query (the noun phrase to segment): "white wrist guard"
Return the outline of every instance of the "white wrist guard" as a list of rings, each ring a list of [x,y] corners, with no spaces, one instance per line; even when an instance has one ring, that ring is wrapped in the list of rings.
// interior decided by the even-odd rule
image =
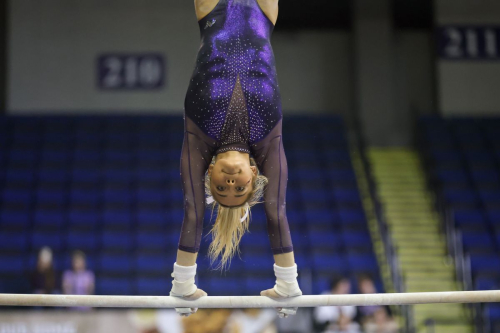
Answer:
[[[276,277],[276,284],[274,287],[274,289],[278,295],[285,297],[291,297],[303,295],[299,287],[297,279],[297,265],[290,267],[281,267],[274,264],[274,269]]]
[[[170,294],[171,296],[182,297],[189,296],[196,292],[197,288],[195,283],[195,279],[197,264],[190,266],[181,266],[174,262],[174,269],[171,275],[174,279],[172,282],[172,288]]]

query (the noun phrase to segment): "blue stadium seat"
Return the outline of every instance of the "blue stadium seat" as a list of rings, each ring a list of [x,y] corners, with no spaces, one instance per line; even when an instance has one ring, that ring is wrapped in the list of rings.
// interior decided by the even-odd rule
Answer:
[[[103,295],[132,295],[136,292],[133,287],[132,282],[129,278],[116,278],[100,277],[96,277],[96,294]]]
[[[83,211],[71,210],[68,215],[68,225],[72,228],[81,229],[94,230],[98,224],[100,224],[101,220],[101,216],[95,211]]]
[[[66,170],[62,169],[51,169],[47,170],[40,170],[38,176],[41,181],[61,182],[65,182],[69,179],[69,175]]]
[[[486,221],[483,214],[481,210],[468,210],[464,211],[458,211],[454,212],[455,223],[457,227],[468,229],[473,229],[479,226],[485,225]]]
[[[54,252],[61,251],[64,247],[64,240],[58,232],[54,231],[55,232],[33,232],[31,239],[31,244],[33,249],[37,250],[45,246],[50,247]]]
[[[450,203],[457,202],[465,202],[472,203],[476,202],[478,198],[476,192],[472,190],[456,190],[448,191],[449,190],[445,191],[444,196],[445,200]]]
[[[325,273],[334,274],[347,275],[349,271],[348,263],[345,257],[343,256],[328,254],[320,255],[316,254],[312,257],[314,265],[314,270],[318,272]]]
[[[89,206],[97,206],[102,200],[102,192],[97,190],[90,190],[86,189],[84,190],[76,188],[72,188],[69,193],[69,201],[72,203],[85,204]]]
[[[102,219],[103,225],[106,227],[114,227],[118,228],[122,230],[128,230],[131,226],[133,222],[132,217],[130,212],[122,210],[106,210],[103,212]]]
[[[155,232],[143,232],[141,231],[135,235],[137,249],[142,250],[152,250],[164,252],[177,248],[179,237],[179,235],[164,234]]]
[[[467,183],[469,180],[466,173],[464,171],[460,170],[436,170],[436,177],[438,181],[445,183]]]
[[[304,252],[306,251],[296,251],[295,248],[295,243],[294,246],[294,258],[298,268],[300,274],[301,269],[302,270],[312,270],[313,266],[313,264],[309,256]]]
[[[230,296],[245,295],[247,291],[244,284],[246,282],[240,278],[230,278],[218,276],[212,278],[207,281],[203,281],[203,286],[206,286],[206,290],[209,295],[220,296]]]
[[[335,199],[340,202],[348,201],[359,202],[361,201],[360,195],[358,190],[356,189],[335,189],[334,192]]]
[[[107,254],[102,254],[97,260],[97,266],[98,270],[102,273],[104,272],[108,274],[123,274],[123,275],[131,273],[133,268],[132,259],[129,255]]]
[[[13,251],[18,252],[25,252],[29,250],[28,235],[24,232],[0,232],[0,252],[9,252]]]
[[[138,225],[143,226],[163,226],[171,224],[169,215],[166,211],[158,210],[159,211],[147,210],[141,210],[136,212],[136,218]],[[179,226],[182,222],[182,219],[178,220]]]
[[[478,290],[496,290],[500,289],[500,282],[498,278],[494,277],[479,277],[475,279],[475,289]]]
[[[105,202],[118,202],[123,203],[131,206],[135,199],[135,194],[134,192],[130,190],[118,189],[105,189],[103,194],[103,198]]]
[[[353,273],[378,273],[378,264],[376,259],[373,254],[361,255],[355,254],[351,254],[348,258],[349,265],[350,269]]]
[[[347,225],[352,224],[365,224],[366,226],[366,220],[364,212],[361,210],[339,210],[340,221],[341,220],[343,224]]]
[[[495,274],[496,276],[500,275],[500,257],[496,254],[470,254],[471,268],[472,273],[476,276],[479,275],[490,275]]]
[[[264,248],[268,248],[270,247],[270,243],[269,238],[267,232],[254,232],[252,233],[246,233],[242,238],[240,243],[241,247],[249,250],[256,249]]]
[[[63,211],[53,211],[37,210],[34,215],[34,224],[35,228],[44,228],[59,229],[64,227],[67,222],[67,218]]]
[[[28,227],[31,222],[32,218],[32,213],[29,211],[5,210],[1,210],[0,213],[0,225],[7,227],[13,227],[19,229],[24,229]]]
[[[347,249],[352,248],[361,248],[365,249],[369,251],[373,250],[373,246],[372,244],[371,235],[367,232],[345,232],[341,234],[341,236],[344,244]]]
[[[173,263],[171,259],[173,259],[161,254],[157,255],[140,255],[135,258],[135,267],[136,271],[142,273],[140,274],[149,273],[162,274],[171,273]]]
[[[140,295],[163,296],[168,296],[170,292],[171,286],[171,280],[172,279],[143,277],[136,280],[136,286],[137,294]]]
[[[93,252],[98,249],[98,238],[96,234],[92,232],[78,232],[72,231],[67,234],[66,238],[66,242],[68,249],[76,249],[84,251]]]
[[[10,255],[8,256],[0,256],[0,276],[11,275],[17,276],[19,277],[26,273],[27,268],[26,265],[26,258],[22,255],[18,255],[16,256]]]
[[[488,218],[491,224],[496,225],[500,225],[500,209],[496,209],[498,210],[490,210],[487,212]]]
[[[111,168],[103,170],[103,176],[106,181],[120,181],[124,182],[132,180],[134,175],[133,171],[128,169]]]
[[[325,209],[323,210],[313,210],[305,211],[303,215],[308,223],[319,224],[329,224],[334,225],[338,220],[338,216],[330,209]]]
[[[321,294],[325,292],[330,292],[330,278],[326,277],[316,277],[313,282],[313,288],[312,293],[316,295]]]
[[[250,273],[251,272],[260,272],[271,271],[272,273],[272,268],[274,263],[272,255],[267,256],[255,255],[250,253],[244,256],[243,261],[246,272]]]
[[[464,248],[465,252],[484,252],[493,253],[495,250],[495,245],[493,239],[489,233],[462,233],[462,241]]]
[[[328,249],[332,251],[337,250],[343,246],[343,242],[341,237],[339,233],[331,232],[309,232],[308,236],[310,241],[310,246],[312,250],[317,249]]]
[[[80,168],[78,166],[78,158],[80,158],[84,161],[88,162],[89,158],[87,154],[81,155],[75,154],[75,167],[71,173],[71,178],[73,181],[88,182],[96,182],[102,180],[102,176],[100,172],[96,169],[92,169]],[[97,160],[94,164],[98,164]]]
[[[34,164],[38,159],[39,157],[39,150],[37,149],[11,149],[9,153],[9,158],[7,159],[11,162],[15,162],[22,161],[32,163]],[[23,170],[24,172],[28,172],[27,170]]]
[[[500,189],[496,190],[481,190],[479,193],[482,202],[484,206],[490,209],[496,209],[500,210]]]
[[[356,176],[353,170],[351,169],[328,169],[330,170],[325,170],[325,173],[328,179],[334,183],[340,182],[343,183],[348,183],[346,182],[352,183],[355,187],[356,183]]]
[[[2,193],[2,200],[5,202],[22,202],[26,204],[30,204],[33,200],[33,194],[32,192],[28,190],[14,189],[10,189],[6,188]]]
[[[48,202],[57,204],[62,206],[65,202],[67,200],[67,196],[64,192],[56,190],[50,190],[40,189],[37,191],[36,198],[37,202]]]
[[[174,224],[175,225],[179,225],[182,223],[184,216],[184,210],[182,209],[178,209],[173,208],[169,209],[168,213],[170,221],[168,224],[170,225]]]
[[[448,162],[448,165],[455,165],[456,167],[460,167],[461,165],[462,159],[462,155],[459,151],[455,150],[451,150],[433,149],[431,147],[430,152],[430,156],[433,161],[438,163],[438,164],[442,162]]]
[[[111,249],[126,252],[130,251],[135,245],[133,241],[133,236],[130,232],[116,231],[117,232],[109,231],[104,231],[99,238],[100,238],[100,242],[101,248],[107,250]]]
[[[165,202],[168,198],[168,193],[167,189],[163,188],[159,188],[161,189],[140,189],[137,191],[137,195],[138,199],[139,200],[147,202]]]
[[[494,326],[494,331],[495,333],[498,327],[498,321],[500,321],[500,304],[496,303],[486,304],[486,315],[488,319],[492,322],[497,322]]]
[[[267,277],[248,276],[245,280],[245,286],[244,290],[242,294],[245,295],[260,295],[260,292],[274,287],[275,283],[275,278],[272,274]],[[273,272],[270,269],[269,272]]]

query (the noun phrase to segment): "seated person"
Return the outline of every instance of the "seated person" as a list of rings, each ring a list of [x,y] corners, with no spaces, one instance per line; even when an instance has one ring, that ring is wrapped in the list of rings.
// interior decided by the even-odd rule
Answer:
[[[357,311],[355,306],[326,306],[314,308],[314,314],[313,314],[316,332],[327,333],[356,333],[360,332],[359,324],[354,321]],[[333,277],[330,284],[330,288],[331,289],[321,294],[351,294],[351,284],[350,280],[344,277]]]

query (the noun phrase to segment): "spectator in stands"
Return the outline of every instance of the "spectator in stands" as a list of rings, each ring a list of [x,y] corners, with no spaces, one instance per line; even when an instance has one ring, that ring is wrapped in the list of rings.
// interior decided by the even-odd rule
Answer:
[[[81,251],[78,250],[73,253],[72,258],[72,270],[68,270],[64,273],[63,278],[63,290],[64,294],[87,295],[94,294],[95,278],[93,272],[86,269],[86,258],[85,254]],[[87,308],[81,307],[77,309],[89,309]]]
[[[362,325],[365,332],[368,333],[392,333],[398,331],[398,326],[392,317],[390,307],[386,306],[372,305],[374,306],[363,306],[359,307],[359,320]],[[372,294],[377,292],[373,279],[367,275],[362,275],[358,277],[358,288],[361,294]]]
[[[31,273],[31,277],[32,289],[34,293],[41,294],[50,294],[59,292],[56,289],[57,283],[56,279],[57,275],[54,269],[53,264],[53,257],[52,250],[48,247],[43,247],[38,254],[36,269]]]
[[[355,306],[326,306],[324,307],[318,307],[314,309],[314,319],[316,332],[327,333],[357,333],[361,331],[358,323],[354,321],[357,311]],[[344,277],[335,277],[331,279],[330,290],[321,294],[351,294],[351,284],[350,280]]]

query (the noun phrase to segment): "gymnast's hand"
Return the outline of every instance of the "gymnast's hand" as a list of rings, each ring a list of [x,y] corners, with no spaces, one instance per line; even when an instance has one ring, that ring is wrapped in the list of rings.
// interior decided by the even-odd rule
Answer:
[[[178,265],[177,262],[174,265],[172,276],[174,278],[172,282],[172,288],[170,292],[170,296],[178,297],[189,301],[193,301],[207,295],[205,291],[198,289],[195,283],[195,278],[197,265],[186,266]],[[198,308],[176,308],[176,312],[183,316],[188,316],[196,312]]]
[[[281,299],[287,298],[293,296],[282,296],[277,293],[274,288],[273,288],[262,291],[261,291],[260,295],[262,296],[269,297],[276,300]],[[278,316],[281,318],[286,318],[290,315],[295,315],[297,311],[297,308],[275,308],[278,312]]]
[[[194,293],[188,296],[179,297],[185,300],[192,301],[194,301],[204,296],[207,296],[207,293],[201,289],[197,289]],[[197,312],[198,308],[175,308],[176,312],[180,314],[181,316],[185,316],[186,317]],[[175,296],[178,297],[180,296]]]

